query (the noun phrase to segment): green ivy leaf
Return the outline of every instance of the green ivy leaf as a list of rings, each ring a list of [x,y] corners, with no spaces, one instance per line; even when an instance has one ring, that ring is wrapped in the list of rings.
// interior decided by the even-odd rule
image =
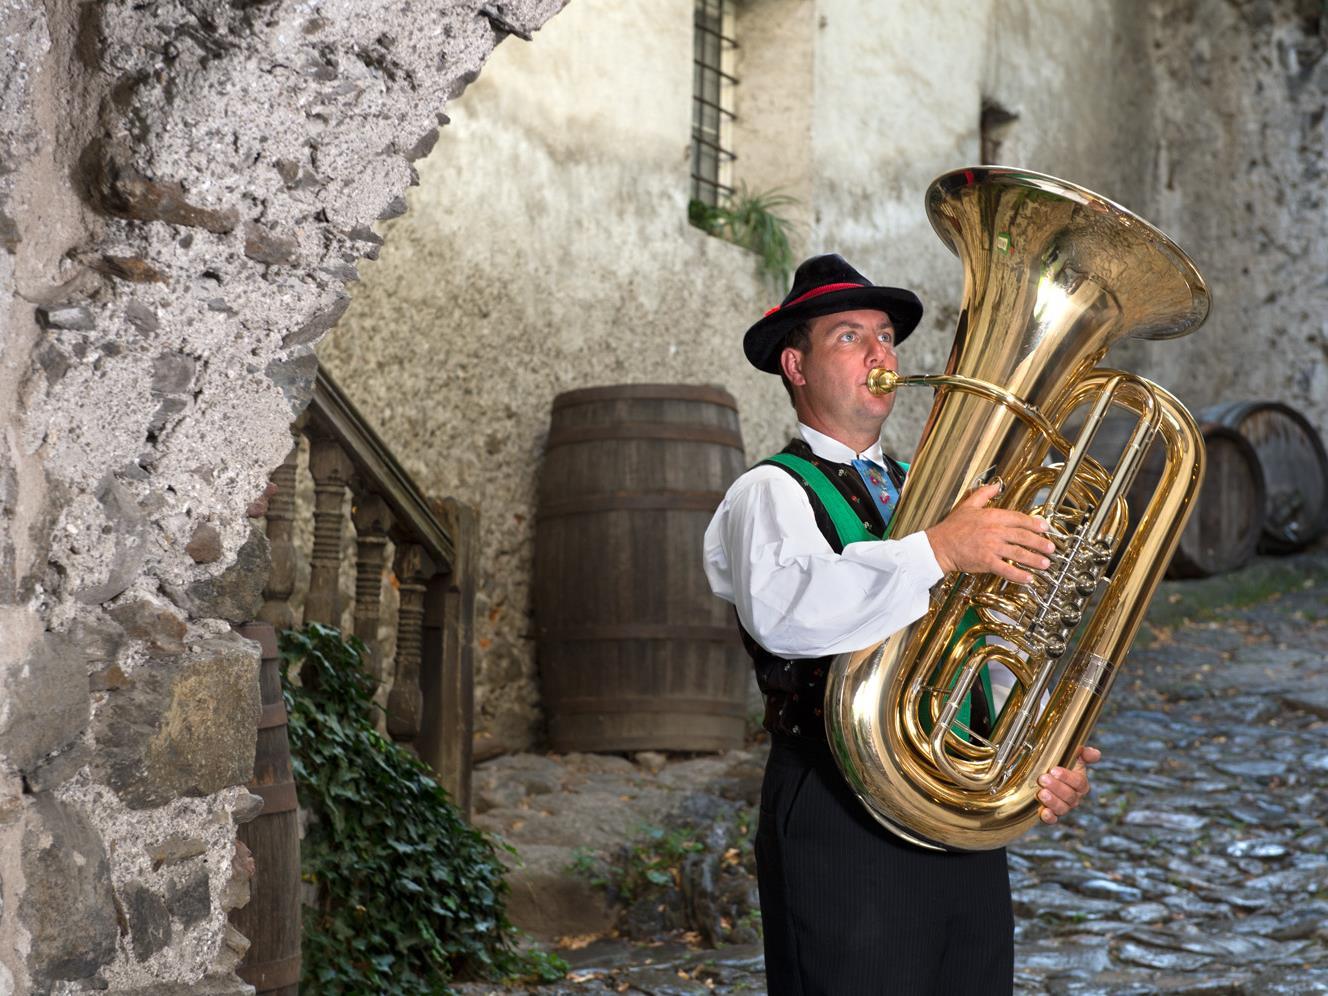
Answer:
[[[364,644],[330,627],[314,624],[280,635],[292,765],[301,805],[311,819],[301,850],[303,880],[318,885],[317,904],[304,908],[304,986],[319,994],[398,992],[447,994],[450,980],[462,977],[555,981],[566,973],[566,962],[540,951],[518,951],[519,934],[505,916],[506,882],[495,839],[467,824],[423,762],[376,731],[373,685],[364,671]]]

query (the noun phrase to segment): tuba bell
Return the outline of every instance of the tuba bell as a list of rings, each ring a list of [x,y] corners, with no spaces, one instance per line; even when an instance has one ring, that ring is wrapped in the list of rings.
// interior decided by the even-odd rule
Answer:
[[[906,385],[932,386],[937,394],[898,502],[892,532],[899,537],[936,525],[978,484],[997,475],[1005,485],[998,505],[1045,517],[1057,552],[1027,586],[990,575],[951,573],[933,589],[928,614],[875,646],[837,657],[828,677],[825,713],[831,751],[850,786],[875,818],[900,837],[932,849],[985,850],[1005,845],[1038,821],[1037,778],[1055,766],[1072,764],[1096,719],[1183,530],[1203,475],[1205,446],[1192,416],[1171,394],[1140,376],[1097,367],[1112,344],[1126,336],[1163,340],[1192,332],[1208,315],[1209,291],[1191,260],[1163,233],[1110,200],[1052,176],[1003,167],[974,167],[943,174],[928,189],[925,207],[934,230],[964,265],[964,295],[955,340],[944,375],[904,376],[873,370],[868,386],[879,394]],[[985,735],[959,722],[961,704],[988,663],[1009,669],[1015,684]],[[1151,444],[1164,449],[1164,469],[1127,542],[1129,515],[1125,497]],[[1115,463],[1088,454],[1094,435],[1106,416],[1125,412],[1133,425]],[[1067,438],[1068,424],[1083,420],[1075,438]]]

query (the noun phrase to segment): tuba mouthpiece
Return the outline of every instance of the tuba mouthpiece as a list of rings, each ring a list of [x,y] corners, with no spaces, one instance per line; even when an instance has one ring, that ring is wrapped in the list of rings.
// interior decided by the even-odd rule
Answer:
[[[867,387],[874,395],[883,395],[891,393],[896,389],[900,377],[897,372],[882,368],[874,368],[869,372],[867,380]]]

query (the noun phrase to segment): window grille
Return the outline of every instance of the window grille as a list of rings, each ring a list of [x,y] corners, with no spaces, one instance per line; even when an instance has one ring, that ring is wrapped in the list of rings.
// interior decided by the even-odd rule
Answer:
[[[738,81],[733,74],[733,54],[737,47],[733,34],[733,13],[731,0],[696,0],[694,20],[694,84],[691,175],[693,199],[714,207],[733,192],[730,166],[736,157],[731,150],[730,126],[735,117],[733,110],[733,89]]]

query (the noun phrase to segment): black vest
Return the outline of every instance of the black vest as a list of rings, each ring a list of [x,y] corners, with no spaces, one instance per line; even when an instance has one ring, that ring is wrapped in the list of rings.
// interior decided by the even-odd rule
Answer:
[[[753,661],[758,685],[765,698],[766,705],[763,725],[770,732],[825,740],[823,712],[827,675],[831,657],[791,660],[780,657],[764,649],[739,625],[743,643]],[[876,537],[883,537],[886,525],[865,483],[855,468],[848,464],[839,464],[817,457],[803,439],[795,438],[782,451],[803,458],[817,466],[860,514],[865,527]],[[835,553],[842,553],[842,544],[828,512],[814,491],[794,472],[778,464],[769,464],[781,468],[803,487],[811,505],[819,529]],[[898,489],[903,486],[904,469],[887,456],[884,465]]]

